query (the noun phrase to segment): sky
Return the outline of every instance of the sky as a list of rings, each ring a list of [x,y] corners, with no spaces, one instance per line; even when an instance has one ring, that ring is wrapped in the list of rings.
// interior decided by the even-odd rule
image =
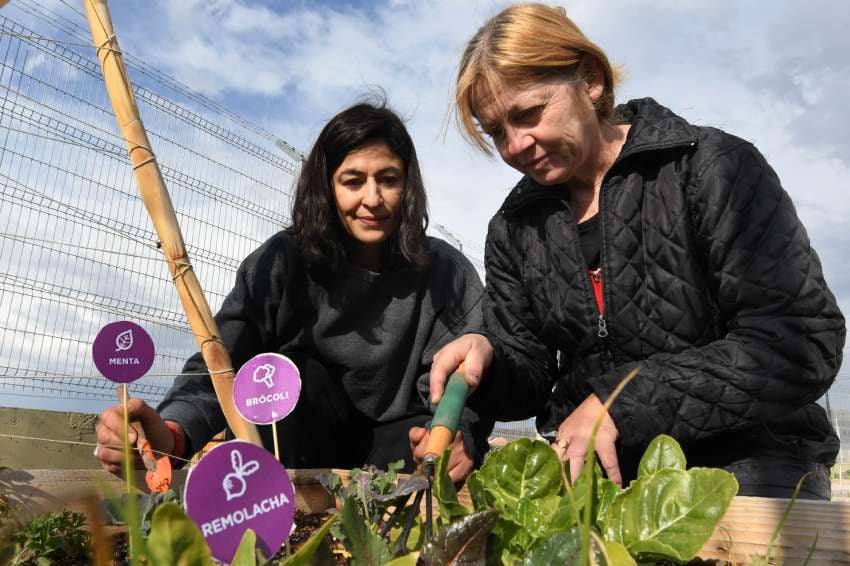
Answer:
[[[508,4],[494,1],[390,0],[372,2],[205,0],[151,0],[143,3],[112,1],[113,20],[123,48],[307,153],[320,128],[337,112],[379,88],[386,93],[389,104],[405,118],[417,147],[429,198],[432,222],[450,229],[474,259],[482,258],[487,224],[520,174],[463,141],[453,120],[450,102],[457,63],[465,43],[485,20]],[[850,312],[850,199],[846,186],[850,174],[850,37],[850,2],[815,0],[805,2],[745,1],[578,0],[558,3],[624,74],[617,101],[650,96],[695,124],[716,126],[752,142],[764,153],[792,197],[822,262],[828,282],[845,313]],[[845,368],[833,400],[850,407],[850,372]]]

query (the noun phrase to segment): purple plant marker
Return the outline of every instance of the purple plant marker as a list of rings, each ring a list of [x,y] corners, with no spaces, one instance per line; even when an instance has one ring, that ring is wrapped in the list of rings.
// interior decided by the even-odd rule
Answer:
[[[206,454],[190,472],[184,489],[184,503],[187,514],[198,526],[217,560],[227,563],[231,561],[247,528],[253,529],[257,536],[257,545],[266,556],[273,556],[289,535],[292,527],[295,505],[295,491],[286,469],[268,451],[244,441],[234,440],[220,445]]]
[[[118,321],[106,325],[99,332],[94,341],[92,349],[93,360],[99,372],[112,381],[118,383],[129,383],[143,376],[152,366],[155,354],[154,344],[149,334],[139,325],[129,321]]]
[[[263,353],[252,358],[241,367],[236,376],[233,389],[235,405],[239,413],[248,421],[255,424],[269,424],[281,420],[293,410],[299,398],[301,386],[300,372],[293,362],[285,356],[275,353]]]

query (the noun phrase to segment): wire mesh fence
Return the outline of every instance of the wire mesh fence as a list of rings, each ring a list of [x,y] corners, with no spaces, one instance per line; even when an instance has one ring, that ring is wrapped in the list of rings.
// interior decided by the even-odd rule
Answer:
[[[157,404],[195,346],[137,190],[124,143],[117,129],[83,13],[68,2],[54,3],[13,2],[0,18],[0,177],[0,396],[0,405],[25,398],[38,408],[94,410],[116,399],[111,384],[98,374],[91,359],[91,343],[98,330],[108,322],[128,318],[145,326],[158,348],[153,368],[145,377],[129,386],[131,394]],[[187,249],[213,311],[220,306],[242,258],[288,222],[289,199],[302,157],[292,145],[251,123],[124,51],[137,103],[187,241]],[[482,250],[468,255],[483,273]],[[530,423],[524,435],[534,435]]]
[[[108,322],[123,319],[136,320],[150,332],[158,349],[154,366],[146,377],[130,386],[131,393],[158,402],[186,359],[196,348],[133,178],[82,14],[71,7],[15,2],[0,17],[0,367],[0,394],[42,398],[44,407],[63,408],[62,399],[112,400],[112,386],[98,374],[91,360],[91,343],[98,330]],[[232,285],[234,273],[243,257],[286,224],[290,193],[301,159],[291,146],[125,53],[138,104],[187,242],[188,251],[213,309],[217,308]]]

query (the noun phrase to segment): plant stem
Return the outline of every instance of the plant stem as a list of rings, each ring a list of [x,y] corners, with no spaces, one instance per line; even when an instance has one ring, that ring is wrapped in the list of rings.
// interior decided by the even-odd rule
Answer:
[[[625,386],[636,376],[640,367],[636,367],[627,374],[616,387],[603,405],[604,409],[596,420],[589,439],[582,475],[587,474],[587,491],[581,524],[581,539],[582,543],[581,564],[585,566],[590,566],[591,546],[591,525],[593,514],[594,495],[596,480],[594,471],[595,463],[595,438],[604,417]]]
[[[118,386],[118,394],[123,406],[123,462],[125,483],[127,492],[127,502],[125,508],[126,520],[128,527],[128,543],[131,562],[134,566],[141,563],[139,559],[142,552],[143,544],[138,522],[138,508],[134,483],[134,469],[129,440],[129,432],[130,426],[128,410],[128,395],[126,383]]]

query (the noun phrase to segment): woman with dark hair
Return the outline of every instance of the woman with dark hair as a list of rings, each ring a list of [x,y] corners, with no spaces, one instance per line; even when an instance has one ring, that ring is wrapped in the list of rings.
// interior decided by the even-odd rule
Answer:
[[[422,444],[433,407],[428,402],[428,373],[434,353],[460,334],[480,332],[483,324],[480,306],[483,290],[475,269],[464,256],[445,242],[425,235],[428,220],[426,197],[412,140],[398,116],[382,105],[358,104],[338,114],[323,129],[302,168],[293,205],[293,225],[271,238],[245,260],[238,271],[236,283],[215,319],[236,368],[258,353],[279,352],[294,360],[302,376],[301,396],[293,412],[278,424],[281,460],[287,466],[304,468],[382,466],[404,458],[408,472],[414,467],[412,449]],[[200,354],[195,354],[188,362],[156,411],[137,398],[129,403],[130,417],[140,421],[154,449],[186,458],[195,452],[226,425]],[[460,431],[452,447],[450,475],[460,481],[482,459],[493,423],[468,407],[462,417]],[[108,446],[120,445],[121,409],[116,406],[103,413],[98,429],[98,455],[105,468],[117,472],[122,454]],[[270,427],[259,427],[267,447],[272,444]]]
[[[446,374],[459,359],[493,358],[491,372],[476,394],[502,401],[499,418],[537,417],[536,423],[575,478],[582,467],[596,420],[595,450],[610,480],[625,483],[635,477],[640,455],[655,435],[670,434],[680,442],[690,465],[722,467],[736,474],[742,495],[789,497],[803,475],[802,497],[826,499],[830,496],[829,471],[840,445],[823,408],[815,402],[832,384],[841,363],[846,324],[794,207],[773,169],[752,144],[715,128],[695,126],[649,97],[614,106],[617,74],[605,54],[558,7],[520,3],[505,9],[484,24],[469,42],[459,65],[456,93],[457,114],[464,134],[477,146],[498,156],[523,175],[489,225],[485,256],[488,293],[483,304],[488,336],[465,336],[442,351],[433,365],[431,383],[437,398]],[[637,367],[639,371],[607,411],[604,405],[624,376]]]

